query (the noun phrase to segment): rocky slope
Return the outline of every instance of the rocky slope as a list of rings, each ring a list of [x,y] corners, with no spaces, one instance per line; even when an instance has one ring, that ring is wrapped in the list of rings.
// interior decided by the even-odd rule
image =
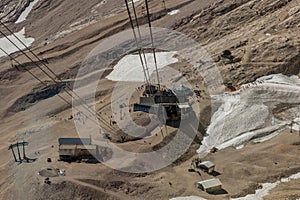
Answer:
[[[179,8],[181,13],[171,18],[159,7],[153,10],[152,19],[155,26],[170,28],[185,33],[200,42],[215,60],[224,75],[224,80],[227,85],[239,86],[244,83],[253,81],[262,76],[276,73],[293,74],[299,74],[300,46],[300,38],[298,34],[300,18],[300,9],[299,0],[274,1],[270,0],[263,1],[255,0],[220,0],[216,1],[208,1],[208,7],[199,6],[200,2],[190,1],[176,1],[166,4],[169,9]],[[59,40],[55,45],[49,45],[45,53],[53,49],[49,52],[65,50],[73,57],[75,53],[71,47],[84,44],[93,38],[93,43],[104,37],[109,36],[103,32],[113,34],[123,29],[131,27],[128,23],[123,23],[127,18],[123,1],[100,1],[91,1],[83,3],[72,1],[48,1],[40,0],[26,20],[19,25],[10,23],[12,29],[17,30],[26,25],[26,34],[32,36],[36,39],[35,46],[47,44],[54,41]],[[13,1],[1,1],[0,9],[2,9],[2,20],[8,22],[16,21],[18,16],[29,2],[29,0],[17,4]],[[93,23],[91,28],[85,30],[85,34],[79,37],[66,37],[72,33],[84,28]],[[145,18],[141,17],[140,22],[145,23]],[[159,2],[153,2],[153,5],[160,5]],[[105,24],[112,24],[109,29]],[[103,33],[103,37],[98,38]],[[142,9],[140,4],[139,9]]]
[[[51,192],[61,188],[61,183],[53,184],[54,188],[49,188],[42,184],[43,180],[36,178],[37,171],[48,166],[46,162],[47,157],[57,157],[57,145],[53,149],[49,144],[57,144],[57,138],[63,135],[77,136],[74,124],[70,117],[72,113],[69,105],[57,98],[56,94],[60,93],[71,102],[71,99],[62,90],[66,84],[72,84],[82,62],[92,49],[106,38],[130,27],[123,0],[91,0],[87,1],[71,0],[40,0],[29,14],[26,20],[18,24],[15,23],[30,0],[0,0],[0,18],[14,31],[18,31],[25,27],[26,36],[35,38],[32,48],[64,82],[60,85],[49,80],[38,68],[22,55],[15,54],[17,60],[33,73],[46,82],[47,86],[42,85],[17,64],[12,63],[19,68],[12,67],[8,58],[0,58],[0,127],[0,155],[2,162],[0,166],[0,199],[33,199],[38,190],[42,191],[40,198],[44,197],[43,190],[51,197]],[[166,0],[167,11],[163,9],[161,0],[150,0],[152,26],[173,29],[184,33],[193,38],[205,48],[216,63],[228,88],[232,90],[266,75],[278,73],[300,75],[300,38],[299,34],[300,10],[300,0],[209,0],[205,1],[193,0]],[[291,151],[282,152],[278,158],[283,164],[280,168],[273,166],[274,154],[272,147],[280,143],[280,139],[270,141],[269,146],[261,145],[261,149],[256,152],[259,157],[253,156],[252,152],[258,149],[253,143],[244,151],[249,155],[245,158],[231,148],[217,154],[220,168],[224,172],[223,179],[230,194],[217,196],[209,196],[194,187],[194,182],[199,181],[199,176],[192,174],[185,174],[191,162],[181,163],[137,180],[141,182],[151,182],[155,183],[156,199],[165,199],[184,194],[200,193],[208,198],[224,199],[250,187],[248,182],[242,182],[244,178],[251,178],[251,183],[280,176],[280,171],[289,168],[289,162],[293,161],[293,171],[299,165],[296,157],[299,150],[298,145]],[[68,170],[67,184],[70,177],[79,177],[88,171],[95,176],[81,177],[87,179],[96,178],[101,179],[120,178],[118,174],[102,165],[83,167],[79,164],[72,165],[55,162],[52,164]],[[18,140],[25,140],[30,142],[29,152],[32,157],[36,156],[36,151],[42,152],[37,162],[32,165],[15,165],[6,147]],[[108,113],[110,103],[111,88],[115,85],[110,81],[103,79],[98,92],[102,101],[97,106]],[[78,189],[80,184],[76,181],[57,194],[62,194],[68,190],[80,199],[87,195],[84,188]],[[257,173],[246,176],[258,162],[264,162],[260,157],[264,157],[269,161],[264,164],[266,168],[257,167]],[[188,66],[181,70],[188,78],[193,76],[193,69]],[[194,78],[192,82],[203,90],[205,86],[201,79]],[[151,140],[143,141],[140,151],[149,150]],[[287,144],[295,142],[297,134],[290,138],[283,135],[282,139],[288,139]],[[231,167],[233,162],[240,166],[241,176]],[[142,1],[139,1],[137,10],[140,15],[144,12]],[[200,102],[205,105],[204,112],[211,112],[203,97]],[[139,19],[141,24],[146,24],[147,18],[141,15]],[[123,195],[121,199],[129,199],[122,190],[116,193]],[[179,9],[176,15],[169,15],[168,11]],[[134,149],[137,144],[129,143],[129,150]],[[145,197],[153,198],[152,194],[145,192]],[[211,120],[204,114],[206,125]],[[253,163],[250,158],[257,158]],[[242,184],[235,184],[237,179]],[[267,155],[260,154],[268,151]],[[131,175],[125,174],[132,180]],[[228,181],[227,177],[233,180]],[[99,194],[103,193],[102,188]]]
[[[293,74],[299,74],[300,66],[300,39],[299,35],[300,13],[300,1],[294,0],[289,0],[285,1],[279,0],[268,0],[264,1],[254,0],[243,0],[226,2],[221,0],[212,5],[208,9],[194,13],[177,23],[171,27],[184,32],[199,41],[213,56],[224,76],[225,83],[229,85],[239,86],[240,84],[253,81],[257,78],[262,76],[276,73]],[[227,49],[230,55],[224,54]]]
[[[0,2],[0,18],[2,22],[15,22],[28,5],[30,4],[31,0],[19,0],[21,1],[15,0],[4,0]]]

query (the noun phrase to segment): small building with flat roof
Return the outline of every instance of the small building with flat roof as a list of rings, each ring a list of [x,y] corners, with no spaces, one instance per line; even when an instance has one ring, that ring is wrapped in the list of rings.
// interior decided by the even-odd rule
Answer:
[[[198,167],[208,173],[212,173],[215,169],[215,164],[210,161],[204,161],[200,163],[199,163],[197,167]]]
[[[59,145],[90,145],[92,143],[91,138],[59,138],[58,141]]]
[[[215,179],[211,179],[203,181],[197,183],[197,187],[204,191],[205,191],[209,193],[214,193],[219,191],[222,190],[222,185],[221,181],[217,178],[213,178]]]
[[[59,156],[61,160],[69,161],[72,160],[90,159],[94,159],[98,157],[98,149],[97,145],[93,145],[90,138],[60,138],[58,139],[59,147]]]

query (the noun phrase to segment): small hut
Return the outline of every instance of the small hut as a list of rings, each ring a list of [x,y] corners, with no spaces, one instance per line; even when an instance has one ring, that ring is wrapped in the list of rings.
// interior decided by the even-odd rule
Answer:
[[[204,161],[198,164],[198,168],[199,168],[206,172],[210,174],[211,173],[215,170],[215,164],[210,161]]]
[[[221,181],[217,178],[213,178],[215,179],[211,179],[203,181],[197,183],[198,188],[199,188],[204,191],[210,193],[215,193],[221,190],[222,190],[222,185]]]
[[[89,138],[60,138],[58,139],[59,145],[59,156],[61,160],[74,160],[89,159],[93,159],[98,156],[98,150],[97,145],[95,145],[91,144],[91,139]]]

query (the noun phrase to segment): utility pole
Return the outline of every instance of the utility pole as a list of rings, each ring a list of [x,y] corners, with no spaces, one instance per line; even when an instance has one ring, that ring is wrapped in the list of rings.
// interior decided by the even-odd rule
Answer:
[[[160,128],[161,133],[163,138],[164,138],[164,134],[163,133],[162,128]]]
[[[19,162],[22,163],[22,161],[19,148],[19,143],[16,144],[19,158]]]
[[[163,0],[163,9],[166,11],[167,10],[165,0]]]
[[[8,150],[11,150],[14,158],[15,162],[18,162],[14,151],[13,149],[13,145],[11,144]]]
[[[13,155],[13,157],[16,163],[17,162],[22,163],[23,160],[26,160],[27,162],[31,160],[31,161],[35,161],[35,159],[30,159],[26,157],[25,146],[29,145],[28,144],[28,142],[23,142],[25,141],[18,143],[20,142],[18,142],[14,144],[11,144],[8,149],[9,150],[11,150]],[[19,146],[23,145],[21,146],[23,146],[22,149],[23,153],[22,151],[23,155],[23,159],[22,159]],[[14,151],[14,148],[17,148],[18,156],[18,160],[17,157]]]
[[[25,142],[23,140],[22,146],[23,144],[23,159],[26,160],[25,146]]]

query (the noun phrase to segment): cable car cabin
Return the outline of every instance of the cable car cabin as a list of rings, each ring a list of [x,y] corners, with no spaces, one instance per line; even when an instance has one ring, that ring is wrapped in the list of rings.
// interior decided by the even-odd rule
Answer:
[[[146,94],[150,94],[148,95],[153,94],[157,93],[158,89],[155,85],[146,85],[145,88],[144,94],[145,93]]]
[[[188,100],[186,96],[176,96],[173,92],[173,91],[169,89],[167,90],[165,89],[159,90],[156,86],[152,85],[147,85],[149,86],[145,86],[145,89],[141,98],[140,96],[140,103],[138,104],[134,104],[134,112],[139,111],[145,112],[148,113],[155,113],[160,116],[164,115],[163,111],[161,107],[163,107],[165,111],[166,116],[166,122],[168,125],[175,121],[180,121],[182,117],[186,117],[190,114],[191,108],[188,102]]]

